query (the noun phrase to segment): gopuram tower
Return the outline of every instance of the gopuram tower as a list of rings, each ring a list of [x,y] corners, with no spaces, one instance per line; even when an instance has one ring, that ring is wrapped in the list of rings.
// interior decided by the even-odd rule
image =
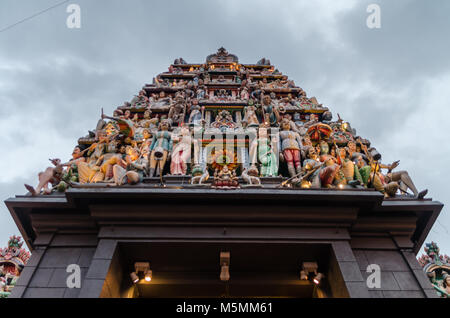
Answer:
[[[53,159],[51,166],[40,173],[35,185],[26,185],[28,193],[4,201],[32,254],[9,297],[141,297],[320,297],[435,297],[436,293],[415,257],[444,205],[427,197],[427,191],[416,188],[407,171],[398,170],[399,162],[385,163],[375,147],[339,116],[336,120],[328,108],[312,97],[264,58],[253,64],[242,64],[236,56],[221,48],[202,63],[189,63],[178,57],[167,71],[156,76],[151,84],[145,84],[137,95],[110,114],[101,113],[97,126],[75,144],[70,160]],[[381,274],[381,283],[367,277],[372,274]],[[69,285],[67,277],[78,274]]]

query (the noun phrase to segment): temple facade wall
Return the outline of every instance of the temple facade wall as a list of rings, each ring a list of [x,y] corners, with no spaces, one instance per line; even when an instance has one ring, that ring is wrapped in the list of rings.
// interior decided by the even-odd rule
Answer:
[[[380,288],[368,288],[366,283],[366,289],[370,297],[375,298],[438,298],[436,293],[425,274],[411,249],[399,247],[397,245],[398,240],[389,238],[371,237],[359,237],[351,239],[352,250],[361,274],[364,280],[367,281],[373,273],[373,269],[368,272],[368,265],[375,264],[379,266],[381,271],[380,274],[381,281]]]
[[[161,233],[157,228],[139,227],[108,227],[101,227],[98,234],[57,234],[51,233],[41,234],[35,241],[35,249],[29,262],[25,268],[11,297],[35,298],[65,298],[133,297],[133,292],[127,289],[127,284],[123,280],[123,271],[119,245],[135,242],[152,242],[176,238],[175,233],[184,233],[183,227],[167,232],[166,237],[157,238],[150,233]],[[371,237],[350,237],[330,238],[326,231],[319,235],[321,229],[305,229],[297,228],[298,239],[293,239],[291,230],[276,238],[269,234],[268,240],[302,244],[321,244],[330,246],[330,263],[326,276],[331,277],[330,288],[333,297],[368,298],[390,298],[413,297],[417,298],[436,297],[436,294],[425,275],[411,250],[397,247],[394,240],[389,238]],[[69,264],[78,264],[81,269],[81,288],[68,289],[66,281],[69,274],[66,270]],[[378,264],[381,269],[381,288],[369,289],[366,280],[370,274],[366,271],[368,264]],[[199,239],[205,241],[219,239],[219,233],[214,234],[214,229],[206,229],[210,234]],[[232,238],[250,241],[261,240],[247,233],[245,239],[242,232]],[[190,239],[201,236],[202,229]],[[271,233],[270,227],[266,232]],[[316,235],[310,236],[317,230]],[[301,237],[302,231],[306,236]]]

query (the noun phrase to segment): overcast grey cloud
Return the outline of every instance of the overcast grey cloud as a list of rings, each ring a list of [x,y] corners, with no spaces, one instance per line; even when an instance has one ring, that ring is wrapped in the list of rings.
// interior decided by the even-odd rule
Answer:
[[[419,189],[429,188],[429,196],[446,204],[450,203],[444,177],[447,173],[450,150],[447,143],[448,102],[450,98],[450,61],[447,56],[450,48],[448,40],[450,1],[427,1],[397,0],[371,1],[231,0],[152,1],[74,0],[0,33],[0,145],[4,162],[0,169],[0,199],[24,193],[23,182],[36,184],[36,174],[48,165],[48,157],[68,158],[77,139],[95,126],[102,106],[107,114],[135,94],[158,73],[163,72],[174,59],[181,56],[189,62],[203,62],[206,56],[223,46],[239,57],[241,62],[252,63],[265,56],[307,92],[344,119],[350,121],[359,134],[369,139],[383,155],[383,162],[401,159],[401,169],[408,170]],[[57,0],[2,0],[0,4],[0,29],[55,4]],[[445,206],[428,239],[438,241],[443,251],[450,254],[450,217]],[[5,244],[8,236],[18,232],[5,206],[0,206],[0,245]],[[81,6],[81,29],[67,29],[66,24],[66,7],[70,2]],[[370,29],[366,27],[367,5],[375,2],[381,6],[381,29]]]

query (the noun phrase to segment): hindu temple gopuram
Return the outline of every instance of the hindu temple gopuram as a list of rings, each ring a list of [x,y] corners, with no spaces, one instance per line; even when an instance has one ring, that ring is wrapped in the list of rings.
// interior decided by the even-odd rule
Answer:
[[[0,248],[0,298],[7,298],[10,294],[16,283],[24,267],[27,263],[30,257],[30,253],[26,249],[22,248],[23,243],[21,237],[17,236],[11,236],[8,242],[8,246],[4,248]]]
[[[419,262],[423,268],[424,271],[427,275],[431,283],[435,289],[438,296],[442,298],[450,298],[450,257],[447,255],[441,255],[439,248],[435,242],[431,242],[426,244],[424,249],[426,254],[424,254],[419,258]]]
[[[368,139],[361,137],[351,125],[301,88],[264,58],[252,64],[242,64],[236,56],[221,48],[201,63],[189,63],[179,57],[149,84],[145,84],[138,94],[109,114],[99,109],[99,122],[75,143],[70,160],[52,159],[49,167],[40,172],[35,185],[25,185],[28,193],[5,201],[32,255],[10,297],[141,297],[324,297],[439,297],[415,257],[444,205],[427,197],[427,190],[417,189],[407,171],[398,169],[399,161],[387,163]],[[378,267],[381,282],[369,284]]]

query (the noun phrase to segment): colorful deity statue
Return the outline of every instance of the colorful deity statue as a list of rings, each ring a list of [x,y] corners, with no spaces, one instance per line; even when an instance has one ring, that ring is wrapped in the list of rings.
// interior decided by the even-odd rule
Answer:
[[[171,158],[170,171],[172,175],[186,175],[187,169],[192,160],[191,155],[191,150],[193,144],[194,148],[195,158],[194,163],[198,163],[198,154],[199,150],[197,141],[193,139],[189,130],[188,126],[181,126],[180,135],[172,134],[172,140],[176,142],[172,154]]]
[[[159,122],[159,120],[157,117],[153,118],[151,118],[151,113],[153,113],[149,110],[146,110],[143,115],[143,118],[137,123],[136,128],[136,135],[140,135],[144,139],[145,139],[143,135],[144,134],[144,130],[148,130],[152,132],[156,130]]]
[[[320,170],[319,175],[321,182],[321,186],[323,187],[330,188],[334,186],[334,182],[340,170],[340,167],[336,162],[335,158],[331,156],[327,156],[323,161],[321,160],[324,164],[324,165]]]
[[[355,179],[356,171],[356,167],[354,163],[350,158],[347,149],[343,147],[339,147],[337,150],[336,159],[337,159],[337,163],[341,166],[341,170],[343,174],[347,184],[354,186],[359,185],[361,181],[357,179]]]
[[[240,99],[244,101],[248,100],[249,98],[249,93],[247,88],[245,87],[244,86],[240,92]]]
[[[204,109],[205,108],[200,106],[197,99],[193,99],[192,101],[192,105],[190,107],[190,113],[188,121],[189,124],[192,125],[196,126],[197,125],[201,125],[203,120],[203,115]]]
[[[17,281],[24,267],[27,263],[30,257],[30,253],[23,248],[22,247],[23,244],[21,236],[11,236],[8,242],[8,246],[4,248],[0,248],[0,298],[5,298],[9,296]]]
[[[426,254],[422,254],[422,255],[418,260],[424,271],[427,275],[430,281],[430,285],[434,288],[438,296],[444,298],[450,298],[450,256],[440,254],[440,250],[438,246],[434,241],[430,243],[426,243],[424,250]]]
[[[272,102],[271,96],[265,95],[262,100],[262,107],[263,109],[265,122],[269,123],[271,126],[277,124],[280,120],[280,115],[277,108]]]
[[[287,119],[283,119],[281,122],[281,130],[280,134],[281,144],[281,151],[280,158],[287,163],[288,170],[291,177],[293,177],[301,172],[301,157],[302,141],[300,135],[296,132],[292,131],[290,121]]]
[[[320,188],[321,184],[319,176],[319,170],[322,166],[316,151],[314,147],[310,146],[307,146],[307,156],[303,163],[303,173],[301,185],[302,188]]]
[[[416,187],[409,175],[407,171],[400,171],[392,172],[398,165],[399,161],[397,161],[388,166],[380,166],[380,168],[388,168],[389,172],[385,176],[386,183],[390,183],[394,182],[398,184],[399,188],[403,193],[406,193],[409,188],[413,193],[414,198],[423,199],[428,192],[428,190],[426,189],[419,192]]]
[[[243,120],[247,123],[249,127],[255,126],[259,126],[259,121],[257,116],[256,111],[257,110],[252,100],[251,99],[248,103],[248,105],[245,109],[244,119]]]
[[[167,97],[164,91],[161,91],[157,100],[150,105],[150,109],[153,111],[167,111],[169,110],[172,103],[172,99],[169,95],[169,97]]]
[[[276,144],[271,142],[268,135],[268,128],[259,128],[258,147],[258,158],[261,165],[260,170],[260,176],[265,177],[274,177],[278,175],[278,149],[273,149],[272,146],[276,148]]]
[[[211,125],[211,127],[216,128],[217,128],[223,131],[227,129],[231,129],[236,128],[236,125],[230,112],[226,110],[223,110],[218,113],[215,119],[215,123],[214,121]]]
[[[173,144],[171,131],[169,133],[170,124],[168,120],[163,120],[160,124],[157,132],[153,135],[152,142],[150,146],[150,150],[151,152],[150,157],[149,176],[152,177],[156,174],[159,176],[161,176],[163,172],[165,164],[167,160],[168,156],[172,150],[172,144]]]
[[[202,100],[205,99],[206,91],[204,87],[199,87],[201,88],[197,89],[196,93],[196,97],[198,100]]]
[[[171,106],[169,111],[168,118],[171,120],[172,124],[180,125],[180,124],[184,122],[184,119],[186,111],[186,102],[182,96],[177,96]]]
[[[135,147],[127,146],[126,151],[125,159],[117,157],[117,163],[113,167],[114,184],[121,185],[126,183],[131,184],[136,184],[142,181],[144,177],[147,173],[148,161],[148,156],[144,155],[149,153],[142,150],[144,149],[140,150]]]
[[[141,90],[138,95],[133,98],[131,102],[131,107],[136,108],[147,108],[149,105],[149,100],[146,94],[145,90]]]
[[[237,178],[235,170],[230,170],[227,165],[226,166],[225,164],[221,170],[217,169],[215,170],[214,177],[213,188],[223,188],[227,189],[234,188],[238,188],[239,186],[238,178]]]
[[[78,169],[79,181],[81,184],[88,183],[95,183],[104,181],[106,175],[101,170],[101,164],[105,158],[106,148],[105,144],[109,142],[109,140],[105,132],[102,132],[99,136],[99,141],[93,144],[88,148],[86,161],[78,162]]]
[[[386,197],[394,197],[399,189],[406,194],[408,189],[412,190],[414,198],[422,199],[427,194],[428,190],[426,189],[420,192],[418,191],[409,175],[407,171],[391,172],[399,165],[399,161],[393,162],[392,164],[388,165],[383,164],[375,160],[372,153],[376,152],[376,148],[367,149],[367,146],[360,141],[361,147],[369,161],[369,168],[364,168],[364,171],[360,171],[366,185],[370,182],[377,191],[384,193]],[[381,169],[388,169],[388,174],[382,174]],[[380,159],[381,155],[379,155]]]
[[[53,191],[48,185],[56,186],[61,180],[63,171],[63,167],[60,159],[53,159],[49,161],[51,161],[54,166],[48,168],[44,171],[39,173],[38,178],[39,176],[39,183],[36,189],[29,185],[25,184],[26,189],[34,196],[40,194],[42,189],[44,194],[49,194]]]

